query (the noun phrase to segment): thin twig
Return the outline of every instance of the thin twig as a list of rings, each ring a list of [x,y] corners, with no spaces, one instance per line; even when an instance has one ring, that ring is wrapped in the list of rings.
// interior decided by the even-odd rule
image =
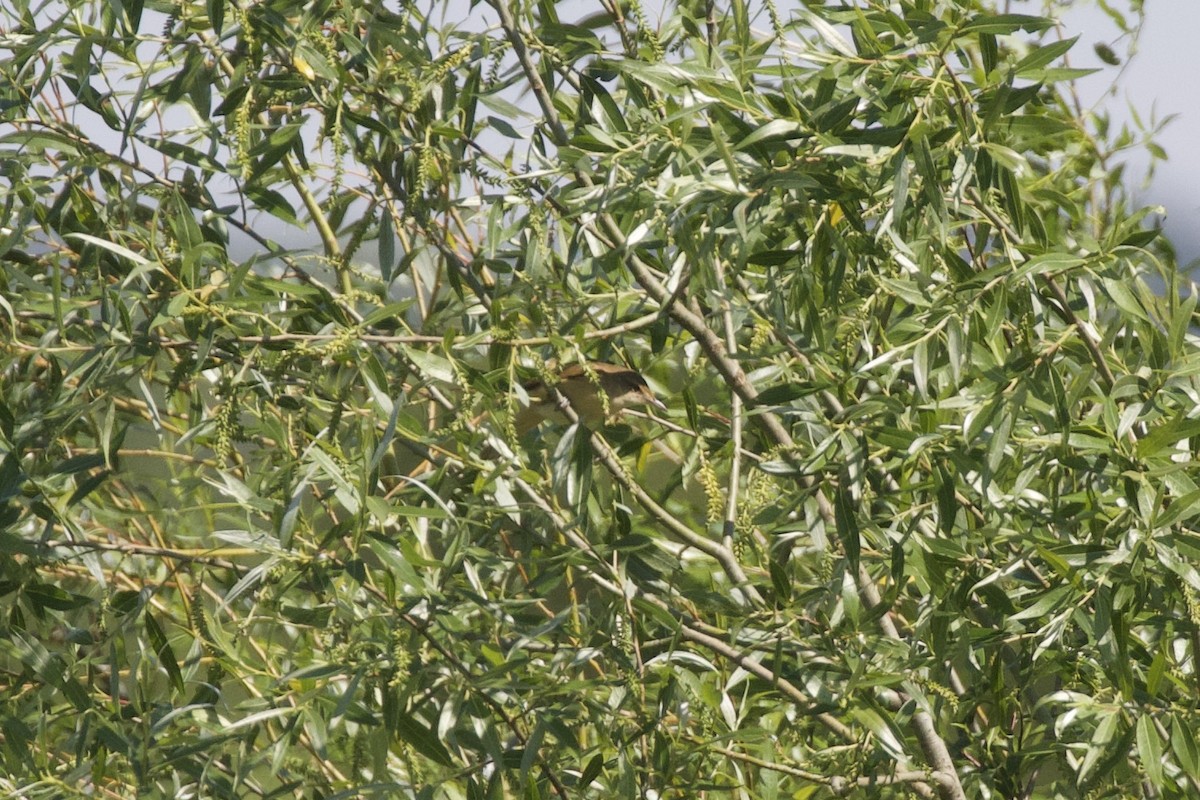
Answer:
[[[915,793],[925,798],[932,798],[936,796],[934,791],[925,781],[931,776],[925,771],[913,770],[901,771],[886,775],[866,776],[850,779],[840,776],[831,776],[800,769],[792,766],[762,759],[717,745],[707,744],[709,749],[733,759],[769,770],[778,772],[812,782],[828,786],[837,794],[843,794],[850,785],[862,788],[907,783]],[[695,743],[704,745],[706,743],[694,737],[689,737]]]
[[[117,552],[129,555],[162,557],[174,560],[209,564],[226,569],[238,569],[237,565],[219,557],[221,556],[252,556],[261,555],[261,551],[251,548],[238,548],[234,547],[181,549],[158,547],[127,543],[115,543],[84,540],[73,541],[69,540],[54,539],[39,543],[50,549],[73,549]]]
[[[740,489],[741,460],[739,454],[742,448],[744,417],[741,397],[731,391],[731,434],[732,448],[723,531],[724,535],[724,543],[727,548],[732,548],[735,533]],[[726,347],[731,357],[736,357],[737,348],[736,331],[731,304],[727,292],[723,263],[718,257],[715,261],[715,275],[722,308],[722,320],[725,331]]]

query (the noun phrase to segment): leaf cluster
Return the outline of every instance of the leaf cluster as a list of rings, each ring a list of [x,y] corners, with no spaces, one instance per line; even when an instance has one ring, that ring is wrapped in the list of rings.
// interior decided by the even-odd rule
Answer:
[[[1072,102],[1070,49],[1049,16],[1001,12],[978,0],[824,3],[670,3],[657,19],[636,1],[569,18],[555,3],[343,3],[207,3],[15,5],[0,11],[0,373],[1,775],[14,794],[388,795],[429,798],[574,797],[1191,797],[1200,789],[1196,666],[1200,612],[1196,296],[1150,218],[1125,195],[1115,153],[1130,141]],[[553,382],[554,365],[588,358],[635,366],[670,408],[655,418],[629,413],[605,426],[548,425],[519,438],[511,424],[531,377]]]

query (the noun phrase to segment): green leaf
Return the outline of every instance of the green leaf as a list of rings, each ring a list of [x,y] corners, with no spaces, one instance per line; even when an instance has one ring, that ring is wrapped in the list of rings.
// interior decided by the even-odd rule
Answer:
[[[1018,30],[1024,30],[1030,33],[1035,33],[1053,27],[1054,22],[1051,18],[1019,14],[1000,14],[998,15],[979,15],[973,18],[958,30],[961,33],[1013,34]]]
[[[450,754],[434,734],[432,730],[412,715],[406,712],[402,712],[392,722],[393,731],[404,741],[411,745],[417,752],[439,765],[448,767],[453,765],[453,760]]]
[[[206,7],[212,29],[219,37],[222,32],[224,20],[225,8],[225,4],[223,0],[206,0]]]
[[[812,10],[805,6],[800,6],[797,12],[804,20],[831,49],[840,54],[849,58],[856,58],[858,54],[850,43],[840,34],[836,28]]]
[[[223,173],[227,170],[225,166],[212,157],[190,146],[177,142],[156,137],[137,136],[139,141],[166,155],[197,167],[207,172],[214,173]]]
[[[1168,527],[1178,522],[1189,521],[1200,514],[1200,489],[1197,489],[1180,498],[1171,499],[1165,510],[1158,514],[1151,520],[1151,524],[1156,527]]]
[[[836,529],[852,570],[856,570],[860,561],[861,549],[860,534],[855,506],[849,491],[845,488],[839,487],[836,492],[834,505]]]
[[[1029,259],[1012,273],[1014,280],[1032,274],[1054,276],[1074,269],[1087,263],[1087,259],[1069,253],[1057,252],[1051,252],[1038,255]]]
[[[1142,458],[1150,458],[1156,455],[1165,448],[1185,439],[1200,435],[1200,419],[1185,419],[1182,411],[1177,416],[1152,428],[1148,434],[1140,439],[1137,444],[1138,455]]]
[[[1041,68],[1064,55],[1078,40],[1079,35],[1071,38],[1052,43],[1048,45],[1034,49],[1017,63],[1013,70],[1016,75],[1024,76],[1028,73]]]
[[[69,156],[77,156],[79,152],[78,148],[82,141],[54,131],[33,129],[19,131],[0,136],[0,144],[15,144],[36,154],[42,154],[48,150],[56,151]]]
[[[1073,590],[1068,586],[1059,585],[1041,593],[1040,597],[1036,602],[1010,617],[1010,621],[1037,620],[1061,609],[1070,598]]]
[[[1119,711],[1105,711],[1102,715],[1101,721],[1097,726],[1091,738],[1077,773],[1077,780],[1080,785],[1085,785],[1091,778],[1092,773],[1109,752],[1109,746],[1118,735],[1120,731],[1121,715]]]
[[[143,617],[148,637],[161,666],[165,669],[176,691],[180,693],[184,691],[183,678],[173,651],[163,631],[155,619],[154,614],[147,610]]]
[[[1060,82],[1068,83],[1077,81],[1099,72],[1099,69],[1072,68],[1060,67],[1031,72],[1025,76],[1027,79],[1040,81],[1049,84]]]
[[[1200,747],[1197,743],[1190,714],[1174,719],[1171,728],[1171,748],[1181,768],[1193,781],[1200,779]]]
[[[247,196],[257,208],[270,214],[283,221],[298,227],[302,227],[294,209],[282,194],[274,190],[258,185],[252,184],[244,188]]]
[[[1138,719],[1136,729],[1136,738],[1139,757],[1146,774],[1157,788],[1163,788],[1164,780],[1162,765],[1163,752],[1161,739],[1155,727],[1154,722],[1149,713],[1143,713]]]
[[[297,122],[281,126],[272,130],[253,147],[248,155],[253,161],[252,175],[260,176],[281,160],[286,153],[295,149],[301,142],[302,123]]]
[[[754,145],[764,141],[792,140],[807,135],[803,126],[799,123],[788,120],[774,119],[762,125],[739,141],[734,147],[735,152],[745,150]]]
[[[25,586],[23,593],[29,601],[39,608],[46,608],[57,611],[68,611],[92,604],[93,600],[86,596],[71,593],[55,585],[44,583],[36,583]]]
[[[386,284],[391,282],[393,269],[395,265],[395,232],[393,227],[392,216],[386,208],[381,212],[380,227],[378,238],[378,254],[381,277]]]
[[[787,383],[771,386],[761,391],[756,399],[756,406],[778,406],[788,404],[796,400],[819,391],[821,387],[811,383]]]
[[[794,261],[798,261],[802,254],[788,250],[769,250],[767,251],[759,251],[747,256],[747,263],[756,265],[767,266],[776,266]]]
[[[1150,321],[1147,313],[1140,301],[1125,282],[1110,278],[1103,278],[1102,282],[1109,296],[1118,307],[1127,314],[1142,321]]]
[[[590,759],[580,775],[579,786],[585,790],[598,778],[603,770],[605,762],[603,755],[598,753]]]
[[[1094,51],[1099,58],[1106,64],[1113,66],[1120,66],[1121,60],[1108,44],[1101,42],[1095,42],[1093,46]]]
[[[67,500],[67,507],[72,507],[79,503],[108,480],[111,474],[109,470],[101,470],[96,473],[87,477],[82,481],[78,485]]]
[[[138,266],[150,268],[159,268],[157,265],[140,255],[122,246],[85,233],[69,233],[64,235],[65,239],[78,241],[98,247],[128,260]]]

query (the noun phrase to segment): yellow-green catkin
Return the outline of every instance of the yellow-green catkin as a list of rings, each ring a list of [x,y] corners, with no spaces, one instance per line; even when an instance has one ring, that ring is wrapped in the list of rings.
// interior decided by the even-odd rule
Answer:
[[[781,42],[785,40],[784,32],[782,22],[777,8],[773,0],[763,0],[768,13],[776,40]]]
[[[1188,584],[1183,583],[1183,593],[1189,617],[1193,624],[1200,627],[1200,600],[1197,596],[1196,590]]]
[[[621,672],[627,672],[626,665],[636,662],[636,650],[634,646],[630,622],[629,618],[623,612],[618,612],[614,617],[611,638],[612,645],[624,655],[627,661],[622,661],[620,666]]]
[[[709,523],[719,522],[723,518],[725,504],[722,487],[715,469],[704,450],[700,450],[700,464],[698,472],[698,479],[705,493],[706,499],[706,518]]]
[[[750,349],[755,352],[763,350],[770,342],[772,338],[772,330],[770,325],[767,321],[760,318],[756,318],[754,323],[750,345]]]
[[[228,395],[214,411],[215,433],[214,451],[218,460],[222,462],[226,461],[232,453],[233,443],[241,436],[238,421],[240,404],[236,395],[231,391]]]
[[[742,496],[743,501],[739,506],[735,527],[738,544],[744,548],[746,542],[753,542],[754,521],[762,510],[777,502],[781,494],[777,479],[757,469],[748,473]]]
[[[653,55],[653,62],[662,62],[665,56],[665,52],[661,41],[654,27],[649,24],[640,0],[631,0],[629,7],[631,15],[635,21],[638,32],[648,44]]]

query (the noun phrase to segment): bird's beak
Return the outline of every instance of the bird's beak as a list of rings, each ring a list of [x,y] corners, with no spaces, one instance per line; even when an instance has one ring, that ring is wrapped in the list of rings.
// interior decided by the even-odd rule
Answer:
[[[651,405],[661,410],[666,411],[668,410],[666,405],[647,387],[643,387],[642,392],[647,404]]]

